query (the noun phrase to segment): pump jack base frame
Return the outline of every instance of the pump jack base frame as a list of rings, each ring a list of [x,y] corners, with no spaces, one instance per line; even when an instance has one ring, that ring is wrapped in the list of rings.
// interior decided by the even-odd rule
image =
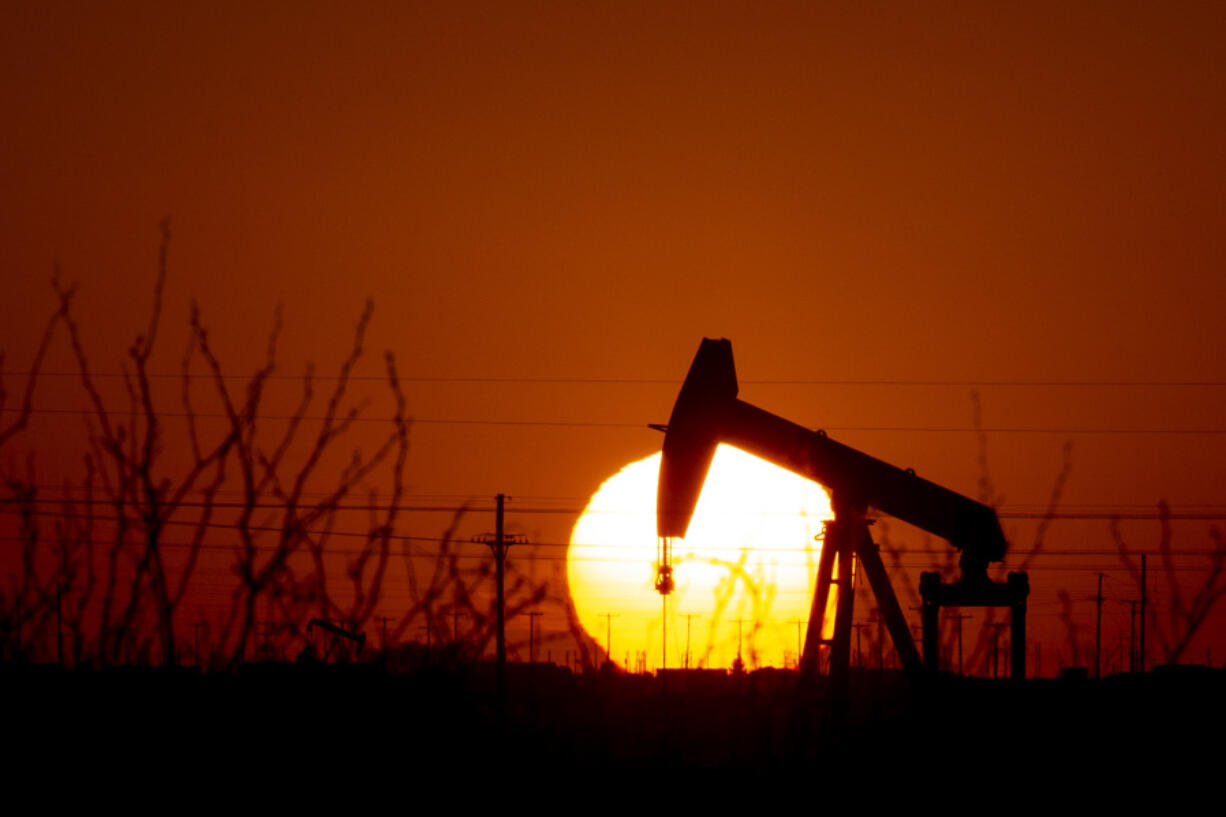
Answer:
[[[845,697],[848,683],[853,612],[852,563],[858,558],[905,671],[915,679],[939,670],[939,612],[942,607],[987,606],[1009,606],[1011,613],[1011,676],[1017,680],[1025,679],[1025,636],[1026,600],[1029,590],[1027,573],[1011,572],[1006,583],[993,582],[980,572],[978,580],[963,579],[945,584],[937,572],[924,572],[920,581],[923,655],[922,661],[876,546],[867,530],[872,521],[865,519],[863,510],[842,509],[827,526],[819,561],[817,580],[800,668],[802,676],[813,677],[818,673],[820,645],[830,644],[830,676],[836,696]],[[837,586],[834,637],[826,641],[822,637],[830,593]]]
[[[977,582],[962,581],[944,584],[938,572],[923,572],[920,581],[922,629],[924,664],[928,671],[934,673],[939,670],[939,612],[942,607],[1010,607],[1010,677],[1017,682],[1026,678],[1026,614],[1029,589],[1028,575],[1024,572],[1010,572],[1005,583],[984,579]]]

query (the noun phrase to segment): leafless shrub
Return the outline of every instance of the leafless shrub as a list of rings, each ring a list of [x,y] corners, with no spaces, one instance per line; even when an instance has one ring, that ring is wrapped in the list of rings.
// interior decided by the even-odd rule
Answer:
[[[1060,606],[1059,620],[1066,630],[1066,641],[1069,652],[1070,666],[1080,666],[1080,645],[1077,622],[1073,614],[1073,602],[1068,593],[1063,589],[1057,592]]]
[[[304,373],[299,401],[281,434],[269,435],[258,421],[268,381],[276,368],[276,353],[281,324],[279,314],[270,334],[265,362],[248,381],[241,394],[232,389],[212,348],[197,307],[192,306],[192,337],[204,360],[230,429],[225,438],[232,447],[241,501],[233,527],[237,540],[235,571],[240,579],[217,637],[232,665],[243,658],[255,631],[258,603],[267,598],[271,617],[295,635],[304,634],[312,603],[319,618],[339,619],[347,629],[360,630],[369,622],[378,604],[403,489],[403,475],[409,444],[406,404],[391,353],[385,355],[386,384],[396,403],[389,431],[370,457],[356,450],[332,477],[322,473],[321,464],[360,418],[367,402],[347,405],[347,393],[353,370],[364,353],[364,338],[374,309],[369,300],[355,328],[354,340],[328,395],[317,433],[304,433],[308,413],[315,402],[315,373],[310,365]],[[352,600],[343,608],[329,590],[324,560],[340,506],[383,464],[391,460],[393,492],[385,505],[369,504],[373,517],[362,548],[347,568]],[[293,557],[306,553],[313,569],[301,576]],[[265,524],[256,514],[271,508],[272,524]],[[309,490],[319,482],[332,483],[321,495]]]
[[[320,392],[314,367],[306,367],[295,406],[281,427],[268,420],[269,384],[276,371],[282,314],[275,314],[262,363],[250,377],[237,379],[226,374],[197,304],[191,306],[187,346],[181,359],[176,407],[156,392],[152,363],[163,317],[170,239],[169,224],[163,225],[148,325],[129,347],[121,364],[119,397],[103,389],[87,351],[76,307],[77,288],[52,281],[58,307],[42,335],[13,419],[0,425],[0,447],[21,433],[30,421],[38,375],[58,326],[63,325],[87,406],[83,472],[65,481],[59,500],[39,497],[31,452],[24,473],[2,473],[0,509],[13,517],[18,568],[0,591],[0,656],[21,657],[63,628],[74,663],[177,662],[189,625],[213,667],[232,667],[251,654],[252,643],[262,636],[266,655],[281,655],[301,642],[311,618],[328,618],[351,630],[363,630],[388,606],[383,593],[389,572],[401,566],[410,586],[410,604],[393,618],[382,616],[387,646],[417,635],[422,621],[438,641],[463,642],[466,661],[479,657],[496,634],[489,562],[462,567],[455,534],[467,508],[458,510],[440,541],[415,549],[401,527],[410,422],[394,356],[384,354],[384,383],[394,408],[371,454],[339,455],[370,402],[350,395],[353,373],[362,357],[374,306],[368,301],[356,324],[352,342],[328,390]],[[190,597],[204,552],[232,547],[233,592],[220,618],[182,622],[183,601]],[[544,604],[556,603],[578,627],[568,599],[554,598],[531,555],[508,561],[507,620]],[[206,401],[220,406],[222,423],[216,424],[200,407]],[[355,527],[354,522],[358,497],[364,497],[367,519]],[[222,491],[238,493],[237,502],[221,502]],[[0,411],[9,396],[0,377]],[[341,571],[329,560],[346,557]]]
[[[1160,606],[1151,603],[1148,608],[1149,623],[1167,663],[1178,663],[1214,608],[1226,593],[1226,538],[1216,526],[1210,526],[1209,537],[1213,545],[1205,554],[1208,564],[1204,577],[1189,599],[1178,580],[1169,505],[1163,500],[1158,506],[1160,533],[1158,550],[1167,587],[1166,617],[1159,616]],[[1138,598],[1142,598],[1142,575],[1137,555],[1125,540],[1117,518],[1111,521],[1110,529],[1121,562],[1138,585]]]
[[[89,503],[96,480],[100,501],[109,506],[112,532],[104,575],[104,590],[98,628],[98,650],[102,660],[113,663],[122,660],[135,644],[137,653],[147,653],[151,646],[142,625],[151,619],[159,637],[162,662],[175,663],[176,612],[186,594],[225,474],[225,464],[235,438],[229,434],[201,447],[185,367],[183,397],[192,447],[192,461],[185,470],[163,466],[164,424],[153,394],[149,366],[162,316],[170,233],[164,222],[149,323],[146,332],[135,339],[122,366],[122,381],[127,398],[125,409],[112,409],[96,384],[73,309],[74,288],[54,284],[84,392],[91,407],[87,423],[90,435],[87,462]],[[180,522],[188,506],[198,511],[186,555],[176,572],[167,564],[165,542],[167,526]],[[128,576],[128,560],[135,564]]]
[[[41,532],[38,522],[38,492],[32,457],[26,457],[25,475],[16,475],[10,468],[3,478],[4,494],[0,496],[0,512],[16,515],[18,522],[14,538],[19,554],[19,572],[11,577],[6,589],[0,592],[0,655],[13,659],[27,658],[29,645],[38,643],[50,617],[54,611],[53,598],[38,580],[37,555]],[[34,407],[34,399],[42,368],[55,333],[65,316],[62,306],[48,320],[42,332],[30,365],[24,374],[25,382],[15,409],[9,406],[9,393],[3,376],[7,355],[0,349],[0,449],[27,429]]]
[[[257,605],[267,608],[281,636],[299,637],[310,616],[333,618],[356,630],[367,624],[381,603],[402,501],[409,440],[406,403],[391,352],[385,356],[386,384],[395,406],[387,433],[369,458],[356,451],[335,469],[331,457],[366,408],[366,400],[350,405],[348,388],[373,311],[367,302],[315,433],[306,432],[315,391],[313,368],[306,369],[297,408],[279,434],[260,421],[267,383],[275,370],[281,320],[277,312],[263,363],[249,379],[237,382],[225,376],[197,306],[192,304],[188,347],[181,359],[179,413],[157,400],[150,365],[161,327],[170,239],[169,226],[164,224],[148,325],[129,348],[121,365],[119,400],[100,389],[75,310],[76,287],[52,281],[58,308],[42,336],[15,419],[0,427],[0,445],[24,430],[30,418],[37,375],[57,325],[64,324],[87,405],[84,475],[64,483],[62,507],[54,508],[37,496],[32,452],[27,475],[4,477],[3,510],[15,515],[21,567],[0,599],[0,646],[6,656],[21,653],[25,644],[44,643],[51,611],[58,610],[79,661],[90,655],[102,664],[144,660],[176,662],[180,610],[204,550],[220,536],[235,543],[234,572],[238,579],[227,615],[219,622],[198,621],[218,664],[232,665],[245,655],[255,630]],[[348,562],[338,589],[324,561],[343,500],[365,489],[367,479],[386,464],[390,495],[368,490],[370,515],[360,548]],[[223,410],[224,424],[204,426],[199,405],[201,383]],[[185,434],[168,434],[167,419],[178,414],[185,425]],[[222,488],[239,490],[238,503],[218,503]],[[187,532],[186,541],[168,542],[170,527]],[[201,359],[207,372],[203,379],[191,370]],[[187,450],[167,452],[169,436]],[[8,395],[0,380],[0,409]],[[171,546],[182,551],[166,558]]]

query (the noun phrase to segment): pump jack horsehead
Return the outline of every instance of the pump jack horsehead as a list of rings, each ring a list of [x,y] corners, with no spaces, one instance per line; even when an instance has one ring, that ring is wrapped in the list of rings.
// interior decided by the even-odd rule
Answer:
[[[989,579],[987,565],[1003,560],[1007,546],[996,513],[989,507],[831,439],[823,430],[812,431],[740,400],[731,346],[727,339],[703,339],[665,427],[653,426],[666,432],[658,481],[657,528],[660,541],[657,589],[666,595],[672,588],[671,539],[685,536],[718,443],[727,443],[819,483],[830,491],[835,518],[827,524],[800,668],[803,679],[817,674],[819,646],[830,644],[830,670],[835,689],[847,687],[853,612],[852,563],[858,557],[905,669],[913,676],[939,668],[939,608],[947,606],[1008,606],[1011,610],[1011,668],[1013,679],[1025,678],[1025,619],[1028,575],[1010,572],[1007,583]],[[921,575],[923,658],[922,662],[869,529],[866,514],[870,508],[904,521],[944,539],[960,552],[960,577],[952,583],[943,582],[939,573],[927,572]],[[832,584],[838,590],[832,641],[822,641],[824,619]]]

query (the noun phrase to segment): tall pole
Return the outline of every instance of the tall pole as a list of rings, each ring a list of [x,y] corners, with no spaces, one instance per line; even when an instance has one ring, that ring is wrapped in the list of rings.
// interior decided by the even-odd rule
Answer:
[[[58,669],[63,669],[62,630],[61,605],[62,584],[57,580],[56,589],[56,643],[57,663]]]
[[[691,646],[691,634],[692,620],[695,614],[686,614],[687,626],[687,634],[685,660],[685,669],[689,669],[690,664]]]
[[[1001,629],[1009,626],[1008,622],[994,622],[990,625],[993,629],[993,677],[999,677],[999,636]]]
[[[958,644],[958,673],[961,677],[964,673],[963,664],[963,621],[966,616],[960,613],[957,618],[958,626],[957,636]]]
[[[1140,607],[1140,629],[1139,652],[1139,671],[1143,674],[1146,670],[1146,646],[1145,641],[1146,623],[1147,589],[1146,554],[1141,555],[1141,584]]]
[[[387,623],[390,619],[386,616],[380,616],[378,619],[381,625],[381,649],[386,652],[387,646]]]
[[[863,663],[861,647],[861,640],[862,630],[870,625],[865,622],[860,622],[852,625],[856,633],[856,656],[855,665],[858,669],[863,667]]]
[[[494,535],[485,534],[472,540],[488,545],[491,549],[495,558],[496,572],[496,673],[498,692],[500,703],[505,700],[505,675],[506,653],[505,628],[505,561],[509,545],[513,543],[523,543],[523,538],[505,535],[504,514],[505,494],[496,494],[496,531]]]
[[[958,660],[958,675],[963,675],[963,621],[971,617],[968,615],[960,612],[956,614],[949,614],[948,618],[955,620],[957,623],[957,638]]]
[[[882,617],[879,609],[873,609],[871,612],[870,622],[877,624],[877,646],[878,670],[881,671],[885,668],[883,659],[884,653],[884,637],[883,628],[884,618]]]
[[[535,663],[534,639],[535,619],[543,615],[543,613],[536,611],[532,611],[527,614],[530,621],[529,646],[529,664]]]
[[[500,689],[504,689],[505,679],[506,646],[505,641],[505,593],[504,589],[505,575],[504,506],[504,495],[500,493],[496,496],[496,542],[495,546],[496,568],[496,652],[498,683]]]
[[[1130,600],[1126,602],[1130,605],[1130,623],[1129,672],[1138,672],[1137,631],[1136,621],[1137,617],[1137,608],[1138,602]]]
[[[744,668],[744,664],[742,656],[742,627],[743,619],[739,618],[730,620],[737,624],[737,654],[732,663],[731,668],[734,674],[743,672]]]
[[[611,618],[616,616],[618,614],[606,613],[601,615],[606,618],[606,647],[607,661],[611,663],[612,661],[611,642]],[[629,664],[627,658],[627,671],[629,671]]]
[[[22,609],[23,593],[19,591],[16,594],[16,617],[17,621],[16,628],[17,635],[16,644],[16,655],[23,657],[22,650],[23,622],[23,611]],[[16,584],[17,580],[16,575],[10,574],[11,581]]]
[[[1096,602],[1096,635],[1095,658],[1095,679],[1101,679],[1101,642],[1102,604],[1104,600],[1102,593],[1102,585],[1104,574],[1100,572],[1098,575],[1098,580],[1097,593],[1093,600]]]
[[[993,623],[993,668],[992,670],[993,678],[999,677],[999,629]]]

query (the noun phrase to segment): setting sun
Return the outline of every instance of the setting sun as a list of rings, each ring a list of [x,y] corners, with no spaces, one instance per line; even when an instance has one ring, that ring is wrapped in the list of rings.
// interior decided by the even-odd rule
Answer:
[[[717,450],[686,538],[674,541],[675,590],[667,602],[667,666],[729,668],[740,651],[746,667],[794,665],[812,597],[823,522],[832,517],[828,496],[819,485],[730,446],[721,445]],[[661,663],[662,600],[654,589],[656,550],[655,502],[660,459],[659,453],[627,465],[598,488],[573,530],[568,555],[568,585],[583,627],[603,651],[611,634],[611,659],[625,668],[655,670]]]

